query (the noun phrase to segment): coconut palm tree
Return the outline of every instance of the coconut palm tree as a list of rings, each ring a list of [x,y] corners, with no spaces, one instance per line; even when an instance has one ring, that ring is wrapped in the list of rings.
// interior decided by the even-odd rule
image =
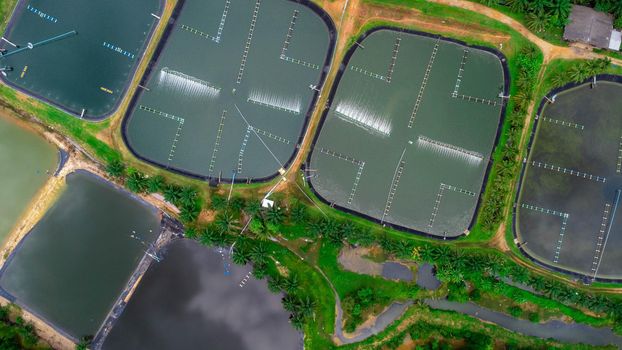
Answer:
[[[558,73],[552,76],[550,80],[551,84],[556,87],[559,87],[564,85],[569,79],[567,72],[558,72]]]
[[[535,10],[527,15],[526,20],[526,24],[528,28],[532,31],[537,33],[542,32],[547,28],[549,21],[549,17],[543,9]],[[538,0],[534,1],[538,3]]]
[[[315,300],[314,300],[308,295],[304,296],[306,297],[300,299],[298,303],[298,307],[297,309],[298,313],[299,313],[305,317],[310,317],[313,312],[313,310],[315,306]]]
[[[295,329],[301,330],[304,328],[305,322],[305,318],[301,315],[297,313],[294,313],[290,315],[290,322]]]
[[[214,210],[222,210],[226,209],[227,205],[227,199],[223,196],[217,194],[213,194],[211,198],[211,205]]]
[[[291,210],[291,218],[294,223],[301,223],[305,222],[308,218],[308,214],[307,207],[303,204],[297,201],[292,205]]]
[[[483,5],[491,7],[499,4],[499,0],[480,0],[480,1]]]
[[[553,15],[557,18],[558,26],[566,26],[567,22],[570,12],[572,6],[570,0],[553,0],[550,8]]]
[[[179,204],[181,197],[181,188],[178,186],[173,184],[169,184],[165,186],[164,190],[164,194],[165,200],[176,205]]]
[[[233,252],[232,259],[234,263],[239,265],[243,265],[247,264],[250,260],[250,254],[248,250],[238,247],[236,247]]]
[[[282,304],[284,309],[290,312],[294,313],[298,310],[299,304],[299,299],[294,296],[295,295],[287,294],[286,296],[282,298]]]
[[[212,226],[208,226],[201,232],[200,237],[200,242],[205,245],[208,246],[212,246],[216,244],[216,243],[220,241],[219,235],[220,237],[221,233],[216,228]]]
[[[199,205],[193,204],[195,205],[188,205],[190,206],[185,205],[181,207],[180,216],[181,220],[186,223],[190,223],[195,221],[198,217],[200,213],[201,209]]]
[[[128,188],[133,192],[138,193],[142,193],[147,191],[148,185],[148,180],[144,174],[136,170],[132,170],[129,175],[126,182]]]
[[[551,1],[549,0],[531,0],[529,6],[531,11],[534,12],[543,12],[546,8],[551,6]]]
[[[126,168],[124,164],[119,160],[118,159],[114,159],[107,164],[106,169],[107,172],[111,177],[118,178],[125,176],[125,172]]]
[[[300,282],[299,281],[298,275],[294,273],[293,273],[286,279],[284,279],[282,285],[285,290],[289,293],[291,293],[295,291],[299,286]]]
[[[229,208],[234,212],[239,214],[245,207],[246,206],[246,202],[244,198],[239,196],[235,196],[230,200],[229,204]]]
[[[264,242],[260,242],[257,244],[251,249],[250,256],[252,260],[255,264],[265,263],[267,261],[269,252],[267,246]]]
[[[199,234],[198,230],[194,227],[188,227],[185,232],[184,235],[186,238],[193,239],[197,238]]]
[[[238,220],[234,216],[231,212],[227,211],[223,211],[225,212],[218,213],[213,223],[223,232],[229,232],[233,231],[233,229],[237,227]]]
[[[521,110],[525,110],[528,106],[530,101],[530,97],[529,93],[523,90],[521,90],[512,96],[512,99],[517,107]]]
[[[583,65],[579,64],[575,64],[577,65],[572,66],[569,71],[569,76],[572,80],[573,81],[578,83],[581,82],[589,77],[589,72],[587,67]]]
[[[148,180],[148,191],[151,193],[161,192],[164,189],[165,185],[165,180],[163,176],[159,175],[151,176]]]
[[[275,225],[279,225],[283,223],[284,219],[284,215],[281,209],[276,204],[267,210],[265,216],[267,221]]]
[[[252,273],[255,278],[259,279],[263,279],[267,274],[267,265],[264,261],[264,263],[254,263]]]
[[[510,9],[514,12],[522,13],[526,12],[529,7],[530,0],[506,0],[505,4],[510,7]]]
[[[261,208],[261,204],[259,200],[254,198],[249,200],[248,201],[245,206],[244,210],[248,215],[253,216],[254,216],[260,212]]]
[[[179,195],[179,200],[182,205],[187,206],[193,205],[198,197],[198,191],[193,187],[183,187],[180,192]]]

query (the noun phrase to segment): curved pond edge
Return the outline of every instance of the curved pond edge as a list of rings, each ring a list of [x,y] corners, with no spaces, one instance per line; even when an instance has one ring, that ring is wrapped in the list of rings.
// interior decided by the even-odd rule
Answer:
[[[537,265],[552,271],[562,273],[581,280],[584,284],[590,284],[595,281],[613,283],[622,283],[622,278],[611,278],[594,276],[590,276],[579,272],[553,265],[547,262],[533,256],[519,244],[518,230],[516,217],[518,205],[523,185],[526,169],[526,161],[530,156],[540,118],[539,117],[545,108],[549,103],[548,101],[560,93],[598,81],[604,81],[622,84],[622,76],[609,74],[601,74],[588,78],[581,82],[572,82],[553,89],[543,96],[536,112],[532,128],[529,135],[529,139],[526,150],[526,158],[523,159],[523,163],[521,169],[512,209],[512,235],[514,240],[514,244],[524,257]]]
[[[433,309],[451,311],[471,316],[486,322],[489,322],[513,332],[544,339],[553,339],[564,343],[575,344],[581,343],[598,346],[609,345],[614,344],[618,346],[622,346],[622,336],[616,335],[611,328],[597,328],[577,323],[568,323],[558,320],[553,320],[543,323],[536,323],[526,320],[518,319],[504,313],[491,310],[470,302],[466,303],[452,302],[445,299],[425,299],[424,303]]]
[[[154,38],[154,34],[160,24],[160,19],[151,29],[145,38],[145,42],[141,48],[142,55],[135,65],[128,73],[128,79],[124,86],[124,88],[119,97],[110,111],[98,116],[91,116],[85,112],[84,116],[81,116],[81,111],[75,111],[61,104],[35,93],[14,84],[2,75],[0,75],[0,80],[6,85],[16,90],[45,104],[56,108],[77,118],[92,121],[101,121],[107,119],[119,110],[130,88],[143,59],[145,58],[146,51],[151,42]],[[20,0],[13,9],[10,16],[10,20],[2,36],[7,36],[13,28],[15,19],[14,14],[20,9],[27,5],[28,0]],[[161,13],[161,16],[166,6],[167,0],[159,0]]]
[[[209,182],[216,185],[220,183],[257,183],[268,182],[276,178],[281,175],[279,171],[267,176],[259,178],[229,178],[209,176],[200,174],[179,168],[170,166],[153,160],[139,154],[133,147],[127,135],[128,123],[135,106],[139,98],[143,92],[142,89],[137,88],[129,103],[122,122],[121,129],[121,133],[124,143],[133,156],[147,163],[177,174]],[[329,45],[322,69],[318,86],[324,87],[335,49],[337,34],[336,27],[330,15],[323,10],[320,6],[310,0],[287,0],[307,7],[323,20],[329,31]],[[161,53],[165,48],[186,0],[179,0],[175,7],[162,36],[144,73],[140,80],[139,85],[145,86],[151,77],[154,68],[158,63]],[[300,145],[304,139],[312,116],[316,108],[320,95],[319,91],[314,90],[313,96],[310,102],[298,139],[297,144]],[[289,158],[281,168],[286,169],[292,164],[301,148],[296,147]]]
[[[504,80],[503,89],[504,96],[509,95],[510,81],[511,77],[506,57],[503,53],[494,48],[478,45],[472,45],[460,40],[447,37],[440,35],[394,26],[381,25],[372,28],[366,31],[358,37],[345,54],[335,78],[330,92],[328,96],[328,101],[332,101],[336,93],[349,61],[364,39],[375,32],[385,30],[410,34],[436,39],[487,52],[496,56],[501,62]],[[399,231],[416,234],[425,237],[440,240],[455,240],[467,235],[467,233],[461,233],[455,236],[444,237],[393,223],[383,222],[379,219],[367,214],[341,206],[326,199],[313,187],[312,181],[308,181],[309,187],[312,193],[323,203],[344,212]],[[329,110],[328,108],[323,111],[322,116],[319,122],[305,163],[302,168],[306,177],[313,175],[309,170],[314,149],[328,115]],[[483,196],[493,164],[492,159],[488,162],[475,209],[468,226],[467,231],[471,230],[475,224],[480,210]],[[502,129],[505,120],[507,104],[503,104],[501,110],[495,138],[491,152],[491,157],[498,144]]]

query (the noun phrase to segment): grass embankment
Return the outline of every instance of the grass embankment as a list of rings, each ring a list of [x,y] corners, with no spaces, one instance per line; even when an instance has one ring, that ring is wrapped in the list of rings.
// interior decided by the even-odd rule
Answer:
[[[305,331],[305,345],[310,349],[333,349],[331,338],[334,331],[335,305],[331,284],[335,287],[337,294],[345,299],[355,291],[370,288],[382,301],[371,306],[372,311],[393,300],[422,297],[412,286],[342,271],[336,259],[340,244],[378,244],[386,251],[386,255],[407,259],[432,261],[445,281],[444,291],[448,290],[449,283],[457,283],[456,279],[470,281],[452,289],[455,294],[464,293],[473,300],[473,290],[481,290],[480,298],[493,298],[498,295],[515,300],[524,300],[544,316],[566,315],[578,321],[596,325],[613,323],[613,315],[602,313],[592,315],[577,304],[576,299],[566,299],[563,303],[558,295],[568,296],[565,284],[559,285],[537,274],[529,275],[529,283],[538,284],[544,296],[523,291],[496,280],[497,269],[485,271],[474,269],[472,265],[456,265],[450,262],[459,262],[454,253],[443,251],[423,259],[414,256],[415,248],[426,246],[445,247],[442,243],[383,228],[367,221],[335,210],[322,204],[318,204],[332,221],[339,221],[338,225],[318,224],[324,216],[310,203],[306,202],[304,206],[308,212],[305,218],[293,219],[294,202],[282,202],[284,213],[278,214],[256,207],[257,187],[235,186],[234,197],[243,198],[235,201],[240,208],[232,208],[231,204],[218,207],[206,196],[210,192],[203,183],[187,199],[180,187],[167,193],[168,186],[155,187],[157,192],[162,192],[173,202],[188,201],[190,209],[199,201],[208,217],[197,222],[198,214],[187,217],[188,236],[196,238],[209,245],[226,245],[237,242],[234,257],[240,263],[253,261],[255,275],[259,278],[268,277],[272,290],[286,292],[284,304],[292,314],[292,323]],[[119,158],[120,152],[99,138],[100,132],[109,126],[105,123],[87,123],[2,87],[0,96],[12,106],[23,112],[32,114],[85,147],[101,160],[108,161]],[[477,329],[491,328],[497,343],[518,344],[525,346],[536,344],[555,344],[548,341],[520,336],[457,314],[415,307],[385,333],[366,342],[370,344],[385,339],[412,317],[431,323],[434,330],[426,334],[429,338],[450,337],[442,333],[444,329]],[[508,34],[510,39],[502,48],[508,60],[512,76],[518,75],[520,68],[519,58],[531,44],[510,28],[481,15],[463,10],[415,0],[406,4],[416,7],[428,16],[440,19],[448,18],[459,23],[470,24],[476,23]],[[152,168],[135,165],[141,169],[150,169],[147,175],[132,171],[125,180],[128,186],[139,192],[151,191],[147,180],[157,173],[165,174],[164,182],[182,182],[186,184],[201,184],[161,171],[150,172]],[[493,230],[483,230],[479,222],[469,237],[458,242],[460,247],[476,246],[489,239]],[[484,255],[484,261],[494,261],[506,269],[515,269],[515,263],[498,253],[503,263]],[[287,247],[265,240],[281,232],[290,239]],[[506,119],[499,145],[503,145],[512,136],[508,133],[514,126]],[[240,236],[241,226],[252,216],[261,222]],[[470,256],[478,256],[491,251],[480,247],[474,247],[463,254]],[[590,298],[605,304],[610,296],[590,294]],[[480,40],[449,35],[476,44],[491,46]],[[354,234],[344,230],[346,220],[355,226]],[[494,158],[497,162],[503,154],[502,146],[495,149]],[[531,63],[537,62],[539,53],[532,50]],[[298,196],[301,201],[305,200],[295,188],[289,198]],[[510,91],[518,93],[520,88],[513,82]],[[317,258],[301,260],[296,254],[306,255]],[[307,244],[302,239],[308,236],[315,243]],[[463,341],[473,335],[458,334]],[[488,184],[495,179],[497,174],[494,170]],[[412,27],[423,31],[427,28]],[[385,4],[397,1],[381,1]],[[392,22],[374,22],[388,24]]]

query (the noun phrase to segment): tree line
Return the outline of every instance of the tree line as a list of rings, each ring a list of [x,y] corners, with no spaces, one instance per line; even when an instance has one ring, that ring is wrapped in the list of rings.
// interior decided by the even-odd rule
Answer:
[[[568,22],[569,15],[573,4],[586,6],[594,8],[599,11],[605,12],[614,15],[614,25],[617,29],[622,27],[622,2],[618,0],[515,0],[476,0],[486,6],[502,6],[506,8],[510,11],[524,16],[526,26],[532,31],[538,33],[544,32],[551,29],[562,29]]]

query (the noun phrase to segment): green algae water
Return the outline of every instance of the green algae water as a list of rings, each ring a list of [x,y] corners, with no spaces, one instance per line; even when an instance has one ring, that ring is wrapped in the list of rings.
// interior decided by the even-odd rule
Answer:
[[[35,313],[59,330],[76,339],[96,333],[142,257],[146,248],[156,237],[159,231],[159,219],[155,209],[133,198],[127,193],[89,173],[82,171],[70,174],[67,178],[67,188],[60,198],[43,218],[23,240],[8,260],[0,277],[0,287],[19,305]],[[131,236],[140,236],[140,241]]]
[[[119,0],[93,1],[66,0],[61,1],[21,0],[17,5],[0,46],[8,51],[0,58],[0,67],[6,68],[6,76],[0,76],[8,84],[75,114],[88,118],[101,118],[111,113],[121,100],[146,47],[150,34],[157,23],[163,1],[155,0],[123,1]]]
[[[0,165],[0,182],[0,242],[4,240],[16,222],[36,193],[55,170],[58,158],[56,149],[42,138],[33,132],[19,126],[12,122],[9,117],[0,115]]]
[[[332,45],[333,34],[329,19],[320,17],[323,12],[317,7],[293,1],[226,0],[210,1],[186,0],[168,36],[161,44],[162,51],[153,59],[151,71],[143,79],[142,84],[146,89],[138,89],[124,129],[129,148],[142,159],[163,167],[199,177],[216,179],[261,180],[275,175],[289,160],[297,150],[299,140],[318,90],[322,83]]]
[[[382,29],[367,34],[361,44],[350,51],[342,65],[342,75],[338,77],[308,164],[308,176],[315,191],[325,202],[388,225],[440,237],[455,237],[468,232],[476,210],[503,109],[506,79],[501,57],[491,52],[435,37]]]

